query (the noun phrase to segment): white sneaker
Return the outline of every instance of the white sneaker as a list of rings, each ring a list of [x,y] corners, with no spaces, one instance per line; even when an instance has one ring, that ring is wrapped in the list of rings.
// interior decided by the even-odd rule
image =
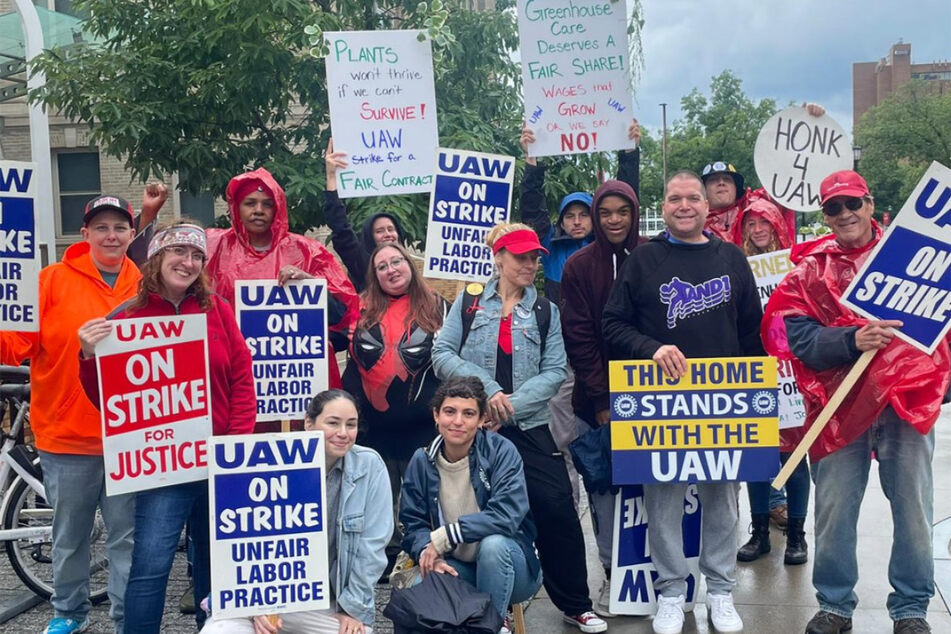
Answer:
[[[595,613],[604,618],[613,618],[618,616],[610,611],[610,600],[611,592],[610,581],[609,579],[605,579],[602,584],[598,599],[593,607]]]
[[[499,634],[512,634],[512,617],[509,615],[507,615],[504,620],[503,624],[500,630],[499,629]]]
[[[683,594],[676,597],[669,597],[659,596],[657,600],[657,611],[652,622],[653,632],[656,634],[681,634],[685,619],[684,611],[685,597]]]
[[[708,611],[708,617],[716,631],[721,632],[738,632],[743,630],[743,623],[733,604],[732,594],[715,595],[707,593],[706,604]]]

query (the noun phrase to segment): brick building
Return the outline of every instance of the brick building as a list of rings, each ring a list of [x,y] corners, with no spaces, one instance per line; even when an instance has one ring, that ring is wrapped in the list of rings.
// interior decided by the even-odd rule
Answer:
[[[858,62],[853,64],[853,127],[868,109],[877,105],[901,86],[913,79],[935,82],[936,89],[943,93],[951,90],[951,62],[945,61],[926,63],[911,63],[911,44],[900,41],[890,47],[888,55],[877,61],[871,62]]]

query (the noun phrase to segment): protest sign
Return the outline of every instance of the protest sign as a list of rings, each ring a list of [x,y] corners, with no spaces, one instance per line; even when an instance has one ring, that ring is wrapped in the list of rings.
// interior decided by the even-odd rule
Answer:
[[[329,47],[326,68],[331,125],[335,151],[346,152],[349,166],[337,172],[338,193],[341,198],[429,192],[432,184],[432,169],[438,144],[438,134],[431,43],[422,31],[413,30],[328,32],[324,34]]]
[[[534,131],[536,139],[529,149],[532,156],[544,156],[633,149],[635,141],[628,139],[627,130],[634,116],[629,62],[625,3],[606,0],[518,0],[518,15],[526,126]]]
[[[493,260],[491,249],[485,244],[485,236],[492,227],[509,219],[514,168],[514,157],[439,148],[435,173],[435,180],[431,197],[427,234],[424,276],[439,279],[485,282],[492,276]]]
[[[611,581],[610,611],[615,614],[644,616],[656,614],[656,591],[653,584],[657,577],[657,573],[652,563],[648,539],[649,523],[641,484],[621,487],[616,499],[613,540],[613,561]],[[700,577],[699,560],[701,541],[701,525],[702,511],[695,483],[686,486],[682,527],[683,550],[689,570],[686,580],[685,608],[690,611],[696,599]]]
[[[805,411],[803,399],[798,387],[792,366],[792,361],[788,359],[777,360],[778,376],[779,428],[782,429],[802,426],[805,421]],[[790,259],[791,249],[787,249],[748,257],[748,260],[756,282],[759,297],[764,308],[771,295],[779,283],[794,267]]]
[[[328,542],[324,502],[326,498],[324,437],[322,432],[294,432],[212,437],[209,492],[211,562],[211,602],[213,613],[219,618],[234,618],[329,608]]]
[[[9,331],[35,332],[39,330],[39,318],[38,305],[40,261],[36,238],[35,206],[37,182],[33,177],[37,166],[33,163],[0,161],[0,330]]]
[[[206,316],[199,314],[116,320],[109,336],[95,347],[102,417],[103,447],[107,495],[115,495],[205,479],[207,475],[207,438],[212,434]]]
[[[679,379],[666,376],[655,361],[610,361],[612,469],[614,484],[728,481],[766,481],[776,474],[779,467],[779,439],[776,359],[771,357],[732,357],[728,358],[687,359],[687,373]]]
[[[272,280],[238,280],[235,285],[235,297],[237,320],[252,356],[252,365],[257,401],[257,421],[302,419],[312,396],[329,388],[327,348],[327,300],[326,279],[310,279],[289,282],[283,286]]]
[[[895,331],[897,336],[930,355],[951,329],[951,169],[933,161],[882,239],[875,247],[844,293],[841,303],[870,319],[902,320],[903,326]]]
[[[773,199],[787,208],[799,211],[812,211],[820,208],[820,182],[831,173],[853,167],[852,147],[845,132],[827,113],[820,117],[809,115],[806,108],[793,106],[781,111],[770,118],[759,132],[754,149],[754,164],[758,178]]]

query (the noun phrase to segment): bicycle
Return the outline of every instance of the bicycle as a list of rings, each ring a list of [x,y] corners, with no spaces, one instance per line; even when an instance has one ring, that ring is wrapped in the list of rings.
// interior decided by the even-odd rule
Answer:
[[[24,428],[29,416],[30,388],[28,367],[0,366],[0,421],[9,413],[10,427],[8,431],[0,429],[0,491],[2,498],[0,505],[0,542],[4,542],[7,555],[14,572],[30,590],[47,600],[51,598],[53,570],[51,554],[53,509],[46,500],[38,454],[32,446],[24,442]],[[108,563],[105,549],[106,533],[101,514],[97,511],[91,536],[89,596],[91,602],[100,603],[107,598]]]

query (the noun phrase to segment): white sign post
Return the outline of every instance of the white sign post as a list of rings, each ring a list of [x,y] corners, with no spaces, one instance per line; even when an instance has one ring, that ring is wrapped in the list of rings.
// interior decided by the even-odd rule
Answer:
[[[211,558],[211,603],[214,614],[220,618],[249,617],[330,608],[327,530],[324,503],[326,499],[324,438],[322,432],[294,432],[213,437],[210,441],[209,492]]]
[[[298,420],[303,418],[311,398],[329,387],[327,329],[327,288],[325,279],[308,279],[280,285],[274,280],[238,280],[235,285],[235,297],[237,321],[251,353],[257,403],[257,421]]]
[[[34,163],[0,161],[0,330],[10,331],[37,332],[39,328],[39,312],[38,307],[40,256],[38,249],[36,207],[38,192],[37,168]]]
[[[349,167],[338,171],[338,194],[342,198],[430,192],[432,183],[432,169],[438,144],[438,131],[431,45],[429,38],[417,39],[424,32],[414,30],[325,32],[329,48],[326,66],[331,125],[335,150],[347,153]]]
[[[778,378],[778,406],[780,430],[787,428],[800,427],[804,424],[806,414],[802,395],[799,391],[793,369],[791,360],[777,360]],[[780,282],[794,267],[790,259],[791,249],[787,249],[748,257],[748,260],[755,279],[760,299],[764,309],[769,298]]]
[[[630,149],[635,147],[633,140],[628,139],[627,130],[633,118],[633,103],[628,52],[626,3],[606,0],[518,0],[518,16],[526,125],[534,131],[537,140],[530,146],[533,156],[561,155]]]
[[[480,282],[486,282],[492,274],[494,260],[491,250],[485,243],[485,236],[492,227],[509,219],[514,168],[514,157],[439,148],[427,230],[424,275],[431,278]]]
[[[820,208],[820,185],[822,180],[833,172],[853,168],[852,147],[845,132],[838,123],[826,114],[820,117],[809,115],[806,108],[793,106],[781,111],[770,118],[759,132],[754,149],[754,165],[759,179],[771,197],[782,206],[799,211],[813,211]]]

